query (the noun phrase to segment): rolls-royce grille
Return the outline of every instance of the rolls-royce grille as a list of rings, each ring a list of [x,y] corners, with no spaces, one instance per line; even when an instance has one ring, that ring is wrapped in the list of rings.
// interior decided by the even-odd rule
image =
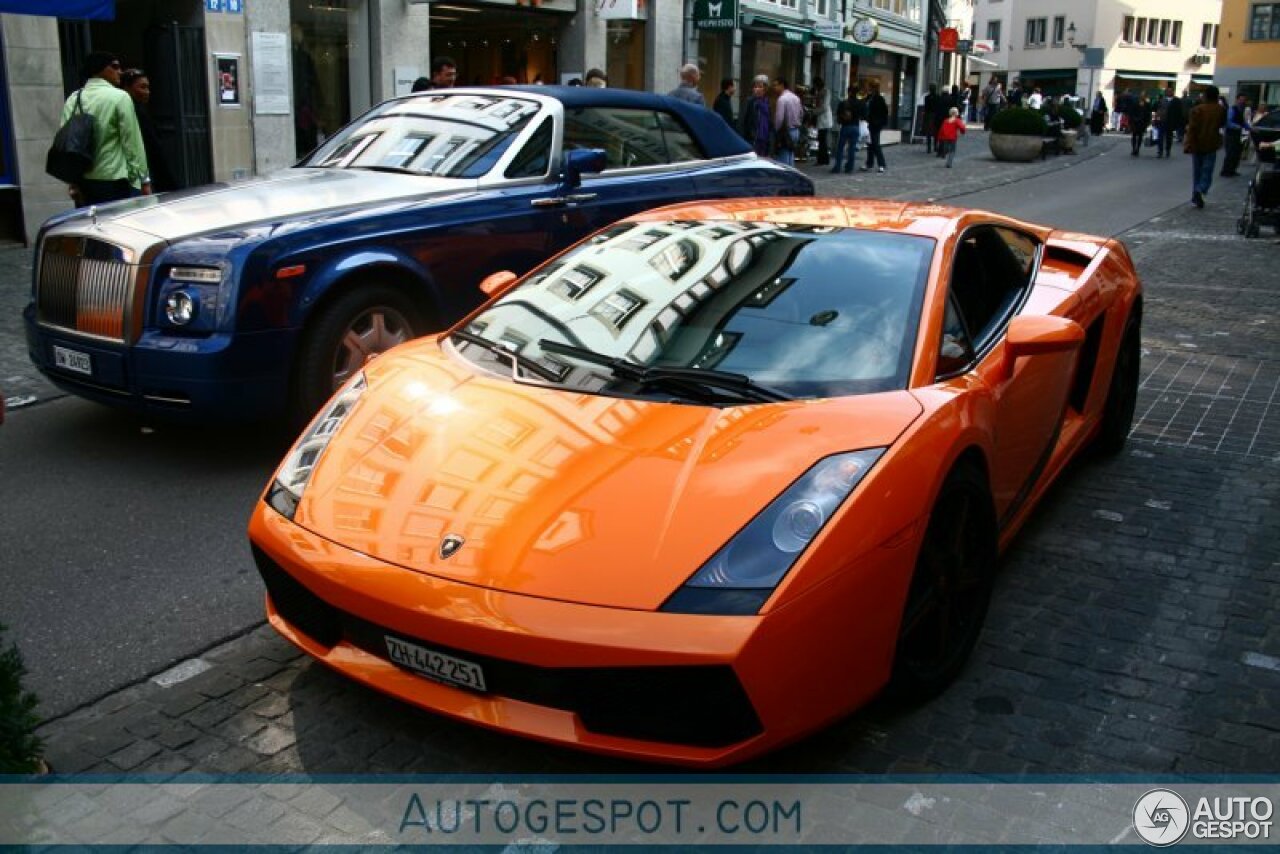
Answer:
[[[37,303],[40,323],[81,333],[123,342],[126,338],[138,266],[125,261],[123,250],[110,244],[91,238],[56,237],[46,241],[41,254],[37,292]]]

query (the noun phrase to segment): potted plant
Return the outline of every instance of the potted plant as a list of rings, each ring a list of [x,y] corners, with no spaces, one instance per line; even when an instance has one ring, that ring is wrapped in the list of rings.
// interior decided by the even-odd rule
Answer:
[[[1070,152],[1074,151],[1076,141],[1078,137],[1079,128],[1082,126],[1084,119],[1083,115],[1069,104],[1063,104],[1058,111],[1059,118],[1062,120],[1063,130],[1061,142],[1061,147],[1064,152]]]
[[[989,144],[992,154],[999,160],[1022,162],[1030,162],[1040,156],[1046,129],[1044,117],[1040,111],[1023,107],[1011,107],[999,111],[992,120]]]
[[[0,623],[0,774],[26,774],[35,773],[45,768],[41,758],[42,742],[34,733],[39,720],[36,712],[37,698],[22,688],[22,678],[26,672],[20,653],[15,645],[3,646],[4,625]]]

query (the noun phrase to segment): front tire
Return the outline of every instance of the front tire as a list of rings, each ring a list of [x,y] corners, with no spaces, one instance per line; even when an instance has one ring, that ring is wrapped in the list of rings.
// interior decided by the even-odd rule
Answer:
[[[403,293],[391,286],[357,284],[323,307],[308,324],[295,366],[291,416],[298,426],[305,424],[331,395],[375,356],[428,331],[421,311]]]
[[[911,583],[900,627],[890,688],[892,694],[907,701],[924,700],[941,692],[961,672],[977,641],[987,613],[997,561],[997,533],[994,506],[986,480],[974,465],[962,465],[951,472],[941,489],[932,511]]]

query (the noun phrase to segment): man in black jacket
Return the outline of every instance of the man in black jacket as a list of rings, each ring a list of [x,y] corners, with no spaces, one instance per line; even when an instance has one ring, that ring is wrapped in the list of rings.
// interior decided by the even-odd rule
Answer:
[[[1159,146],[1157,152],[1157,157],[1170,157],[1175,135],[1180,137],[1185,127],[1186,119],[1181,99],[1177,97],[1173,86],[1168,86],[1157,110],[1160,128]]]
[[[871,81],[870,90],[866,103],[866,110],[868,127],[867,158],[861,171],[868,171],[874,163],[878,164],[878,172],[884,172],[886,168],[886,163],[880,143],[881,132],[888,122],[888,109],[886,101],[880,92],[878,81]]]
[[[736,82],[731,78],[724,78],[720,86],[720,93],[714,101],[713,110],[723,118],[730,128],[737,128],[737,123],[733,109],[733,102],[736,92]]]

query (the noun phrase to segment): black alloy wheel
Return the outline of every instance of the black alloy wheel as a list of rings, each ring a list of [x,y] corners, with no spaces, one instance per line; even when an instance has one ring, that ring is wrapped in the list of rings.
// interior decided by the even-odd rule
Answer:
[[[1096,449],[1104,455],[1118,454],[1124,447],[1133,422],[1140,382],[1141,346],[1140,318],[1136,314],[1128,320],[1118,352],[1099,431],[1095,443]]]
[[[974,466],[960,465],[948,476],[933,508],[910,587],[897,642],[891,691],[901,698],[914,701],[934,696],[945,688],[959,674],[977,642],[988,608],[997,560],[997,536],[993,502],[984,477]]]

